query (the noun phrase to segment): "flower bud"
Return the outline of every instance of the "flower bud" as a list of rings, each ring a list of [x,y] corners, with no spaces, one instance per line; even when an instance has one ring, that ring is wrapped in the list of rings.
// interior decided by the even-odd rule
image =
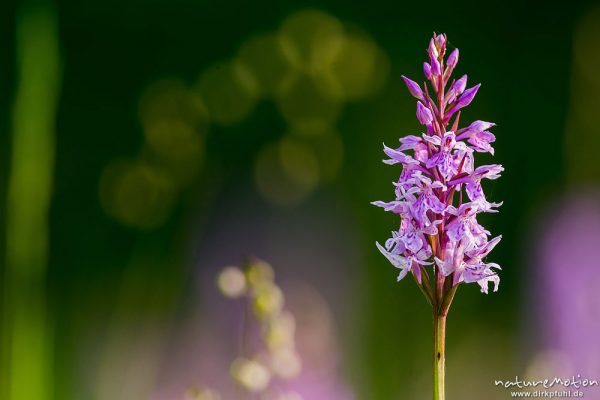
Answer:
[[[467,75],[463,75],[461,78],[454,82],[453,86],[452,84],[452,88],[456,93],[457,95],[462,93],[465,89],[467,82]]]
[[[430,57],[431,69],[431,73],[432,71],[433,75],[440,75],[441,73],[441,67],[439,62],[436,57]]]
[[[446,95],[446,104],[449,104],[453,102],[456,98],[456,91],[452,88],[451,88]]]
[[[436,46],[434,38],[433,37],[430,41],[428,49],[428,52],[431,58],[437,58],[439,55],[438,50]]]
[[[465,90],[461,96],[446,114],[445,116],[445,120],[449,120],[452,116],[455,113],[459,110],[467,106],[471,103],[477,92],[481,84],[477,84],[477,85],[466,90]]]
[[[446,43],[446,36],[443,34],[439,34],[435,39],[435,44],[438,49],[438,50],[442,50],[445,47]]]
[[[462,108],[467,106],[471,103],[477,92],[481,84],[477,84],[477,85],[466,90],[464,92],[457,102],[457,108]]]
[[[271,368],[274,374],[283,379],[291,379],[297,376],[301,371],[301,360],[295,351],[290,348],[281,348],[271,354]]]
[[[425,76],[427,80],[431,79],[432,75],[430,63],[424,62],[423,67],[423,71]]]
[[[264,284],[269,284],[273,282],[274,278],[274,272],[272,267],[267,263],[261,260],[252,260],[252,262],[247,269],[246,274],[247,280],[250,286],[254,288],[261,286]]]
[[[264,334],[264,339],[269,349],[272,350],[283,347],[293,347],[294,343],[295,328],[295,320],[292,314],[284,310],[282,314],[270,320]]]
[[[459,56],[459,51],[457,47],[456,49],[452,51],[452,53],[448,56],[447,63],[448,66],[451,70],[454,69],[457,64]]]
[[[414,97],[418,99],[423,100],[423,93],[421,88],[417,83],[402,75],[402,79],[403,79],[409,91]]]
[[[231,366],[230,372],[232,377],[236,380],[236,382],[246,389],[252,392],[260,392],[267,388],[271,380],[271,374],[269,370],[260,363],[254,360],[242,358],[238,358]]]
[[[247,285],[246,278],[244,272],[237,267],[229,266],[230,267],[225,267],[219,275],[217,283],[220,290],[226,297],[235,298],[242,296],[246,293]]]
[[[262,319],[275,316],[282,310],[284,303],[284,297],[280,288],[273,284],[266,284],[260,287],[255,295],[253,306],[256,316]]]
[[[417,103],[417,109],[416,114],[419,121],[422,125],[426,125],[430,124],[433,120],[433,116],[431,110],[423,105],[419,100]]]

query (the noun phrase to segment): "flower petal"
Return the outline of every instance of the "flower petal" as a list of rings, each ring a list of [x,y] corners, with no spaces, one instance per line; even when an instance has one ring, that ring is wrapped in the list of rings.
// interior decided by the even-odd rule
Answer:
[[[399,254],[393,254],[387,250],[377,242],[376,243],[377,247],[382,254],[387,258],[394,267],[401,269],[410,269],[410,265],[409,260],[405,257]]]

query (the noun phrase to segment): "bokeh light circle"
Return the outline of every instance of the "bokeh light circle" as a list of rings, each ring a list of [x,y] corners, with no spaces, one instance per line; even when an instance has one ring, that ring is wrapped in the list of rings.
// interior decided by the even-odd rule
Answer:
[[[163,121],[158,121],[144,130],[147,148],[150,154],[149,158],[157,159],[160,163],[176,180],[180,184],[185,184],[190,182],[197,174],[202,163],[204,152],[204,140],[198,135],[196,131],[186,124],[181,121],[174,120],[170,121],[167,120]]]
[[[140,99],[138,110],[141,122],[145,129],[151,127],[157,123],[161,123],[165,121],[179,121],[185,123],[202,135],[206,134],[209,123],[209,115],[203,100],[198,94],[191,90],[179,79],[162,79],[155,82],[145,89]]]
[[[325,73],[326,77],[332,80],[331,84],[325,87],[331,87],[338,92],[338,96],[351,101],[357,100],[371,96],[379,90],[386,81],[389,71],[389,62],[386,55],[369,36],[352,34],[345,37],[340,50],[329,68]]]
[[[600,86],[600,77],[598,73],[598,65],[600,65],[600,7],[597,6],[584,16],[581,22],[575,31],[574,44],[574,56],[575,64],[584,75],[587,80],[594,83],[596,86]]]
[[[344,27],[338,19],[321,11],[309,9],[300,11],[288,17],[283,23],[279,31],[285,56],[294,67],[309,74],[319,73],[329,67],[341,48],[344,36]]]
[[[211,66],[202,73],[197,84],[197,89],[204,100],[212,120],[217,124],[226,125],[230,125],[238,123],[248,116],[253,110],[256,104],[259,90],[258,85],[251,72],[248,71],[246,67],[238,62],[231,62],[229,63],[221,63]]]
[[[343,141],[340,135],[332,126],[327,125],[303,126],[299,126],[291,127],[289,134],[291,140],[297,141],[311,148],[315,155],[319,166],[320,178],[323,183],[331,181],[337,177],[343,164],[344,156],[344,146]]]
[[[173,205],[174,195],[174,189],[167,174],[159,168],[137,161],[115,161],[107,166],[102,175],[100,183],[100,198],[102,206],[108,214],[125,225],[143,229],[150,229],[159,227],[166,221]]]
[[[298,75],[277,100],[278,107],[285,119],[292,125],[309,127],[317,125],[330,124],[337,119],[342,107],[339,99],[334,96],[332,91],[326,88],[328,82],[317,77],[313,77],[306,75]]]
[[[255,179],[258,191],[268,202],[282,206],[290,206],[297,205],[308,197],[315,189],[319,181],[319,167],[317,158],[314,152],[309,146],[288,138],[284,139],[278,143],[266,147],[258,155],[255,166]]]
[[[263,34],[252,38],[243,43],[237,55],[237,62],[251,74],[256,82],[258,94],[263,97],[274,96],[280,93],[293,76],[294,72],[290,63],[284,52],[282,42],[279,37],[273,34]]]

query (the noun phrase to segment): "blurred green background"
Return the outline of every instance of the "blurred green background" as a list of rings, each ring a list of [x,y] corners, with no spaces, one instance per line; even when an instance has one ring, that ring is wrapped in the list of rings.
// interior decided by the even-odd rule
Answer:
[[[542,211],[579,188],[596,188],[600,182],[599,131],[595,116],[599,107],[600,7],[592,1],[562,3],[510,1],[481,3],[457,2],[235,1],[32,1],[5,4],[0,15],[0,193],[1,243],[0,398],[13,400],[54,399],[171,399],[187,385],[210,385],[199,375],[183,379],[175,352],[193,348],[201,338],[189,332],[189,321],[211,330],[211,287],[220,268],[254,254],[271,262],[282,282],[299,282],[314,289],[331,309],[338,355],[335,378],[359,400],[430,398],[430,309],[412,281],[396,282],[396,272],[375,248],[399,222],[369,204],[370,200],[390,200],[399,169],[383,165],[382,142],[393,145],[400,136],[419,133],[412,99],[401,82],[400,73],[418,80],[431,31],[444,32],[461,53],[457,73],[467,73],[471,83],[483,83],[475,101],[463,115],[465,121],[479,119],[497,122],[496,161],[507,169],[502,178],[487,185],[490,199],[504,202],[500,214],[483,217],[484,225],[504,238],[491,258],[502,266],[500,292],[484,296],[472,285],[460,289],[450,316],[448,330],[448,393],[455,399],[507,398],[507,392],[493,387],[492,380],[524,373],[541,350],[535,292],[539,290],[531,257],[539,232],[533,228],[553,215]],[[492,157],[479,155],[478,164],[492,162]],[[192,361],[205,362],[199,349]]]

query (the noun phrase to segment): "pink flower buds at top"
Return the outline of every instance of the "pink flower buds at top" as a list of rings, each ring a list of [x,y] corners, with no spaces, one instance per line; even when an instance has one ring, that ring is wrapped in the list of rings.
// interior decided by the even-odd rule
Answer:
[[[430,58],[435,58],[436,60],[439,55],[439,53],[437,47],[435,43],[435,39],[433,37],[430,41],[428,49],[428,52],[430,56]]]
[[[440,75],[441,73],[441,67],[439,62],[436,57],[430,56],[431,70],[431,71],[433,74],[434,75]]]
[[[445,34],[441,34],[437,36],[435,40],[435,43],[438,49],[441,50],[445,47],[446,43],[446,36]]]
[[[447,97],[446,104],[453,103],[456,98],[457,94],[456,93],[452,88],[447,94]]]
[[[477,85],[464,91],[464,92],[458,101],[456,105],[457,108],[462,108],[467,106],[471,103],[475,96],[481,84],[477,84]]]
[[[431,68],[430,64],[426,62],[424,62],[423,67],[423,71],[425,76],[428,80],[431,79],[432,75]]]
[[[454,90],[457,95],[461,94],[465,90],[467,82],[467,75],[463,75],[461,78],[454,82],[454,83],[451,88],[451,90]]]
[[[450,70],[454,69],[457,64],[459,55],[459,51],[457,47],[450,55],[449,55],[447,60],[447,64],[450,69]]]
[[[401,76],[405,83],[409,91],[414,97],[418,99],[423,100],[423,93],[421,87],[416,83],[403,75]]]
[[[417,109],[416,114],[419,121],[422,125],[426,125],[430,124],[433,120],[433,116],[430,110],[426,107],[419,101],[417,103]]]
[[[448,119],[457,111],[467,106],[471,103],[475,96],[481,84],[477,84],[477,85],[466,90],[463,93],[456,103],[452,107],[448,112],[444,118]]]

